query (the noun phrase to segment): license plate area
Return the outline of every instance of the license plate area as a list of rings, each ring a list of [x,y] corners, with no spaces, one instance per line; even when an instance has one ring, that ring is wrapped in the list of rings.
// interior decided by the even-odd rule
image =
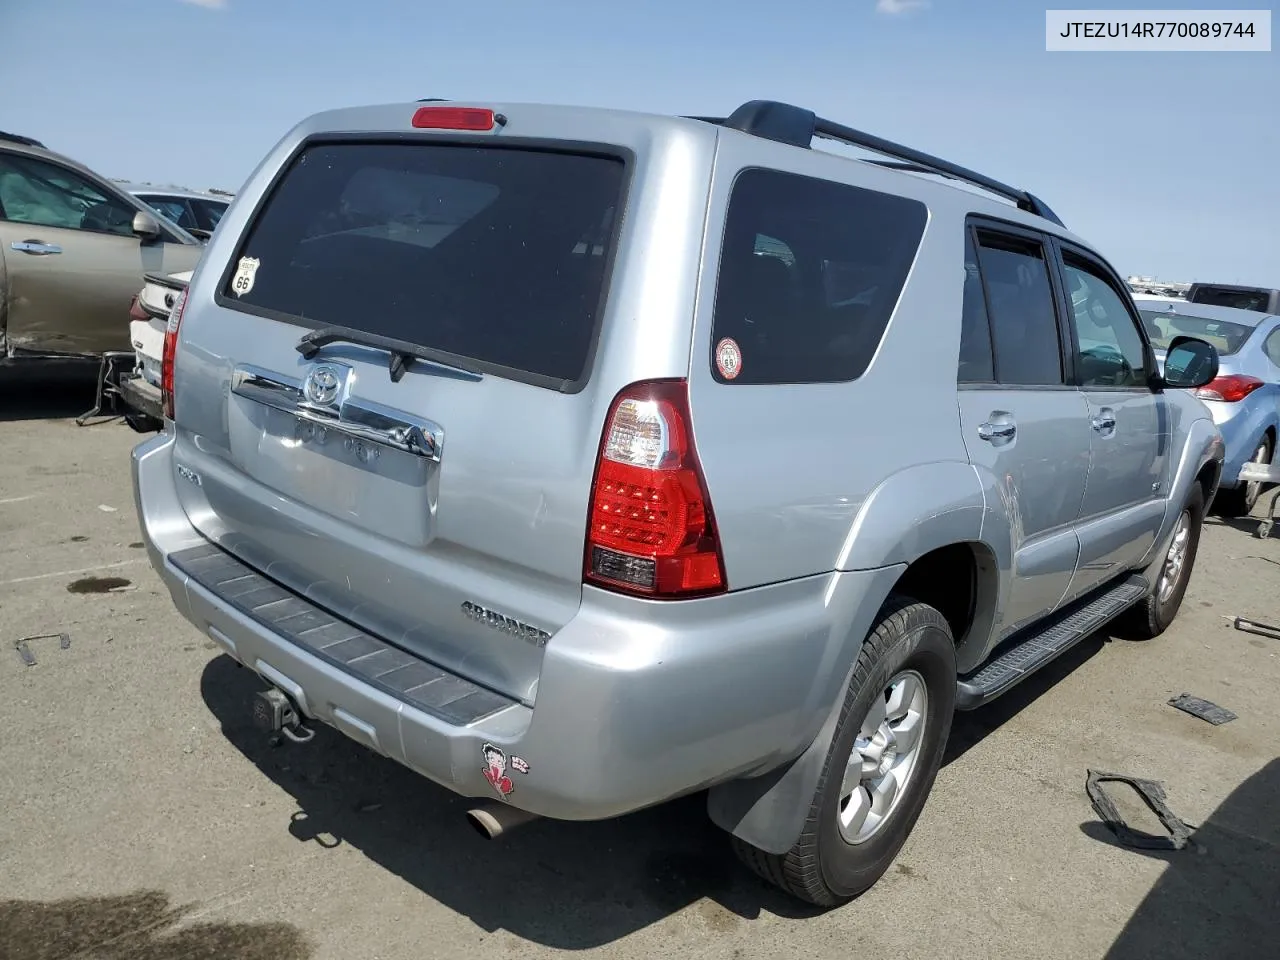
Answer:
[[[436,499],[437,465],[421,457],[311,421],[284,410],[245,401],[233,404],[229,426],[233,460],[245,474],[293,501],[376,534],[412,546],[424,546],[431,541]]]

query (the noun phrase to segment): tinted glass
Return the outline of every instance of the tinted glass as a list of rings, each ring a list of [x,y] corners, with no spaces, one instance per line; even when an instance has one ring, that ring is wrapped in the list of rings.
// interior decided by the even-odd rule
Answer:
[[[139,195],[146,203],[166,218],[184,228],[189,228],[198,226],[186,201],[181,198]]]
[[[1278,367],[1280,367],[1280,327],[1277,327],[1266,339],[1263,346],[1264,352],[1271,362]]]
[[[996,363],[996,377],[1000,383],[1014,385],[1053,385],[1063,383],[1061,352],[1053,291],[1042,245],[1031,241],[983,232],[980,236],[980,265],[985,278]]]
[[[14,222],[68,229],[77,229],[131,236],[135,209],[110,196],[78,175],[58,165],[23,156],[0,154],[0,209],[5,219]]]
[[[198,226],[211,231],[215,229],[229,205],[224,203],[194,199],[193,204],[199,221]]]
[[[976,251],[970,231],[965,232],[965,277],[963,291],[961,340],[958,375],[958,383],[988,383],[994,381],[994,369],[989,320]]]
[[[234,262],[223,291],[232,301],[314,327],[339,325],[556,380],[574,382],[583,376],[598,319],[625,169],[622,160],[536,150],[420,144],[326,144],[309,146],[291,164],[252,225],[238,256],[258,260],[250,291],[238,297],[233,287],[237,266]]]
[[[1132,316],[1119,295],[1096,268],[1085,262],[1068,256],[1064,260],[1066,284],[1072,307],[1079,362],[1078,378],[1082,386],[1141,387],[1146,385],[1145,356],[1142,338]]]
[[[1180,306],[1175,310],[1162,310],[1140,309],[1140,313],[1149,338],[1156,349],[1166,349],[1173,338],[1179,336],[1191,336],[1206,340],[1215,346],[1219,355],[1228,355],[1236,353],[1256,328],[1249,326],[1182,313],[1186,306]]]
[[[753,384],[849,381],[863,374],[878,346],[903,286],[925,226],[926,208],[916,201],[828,181],[775,171],[755,169],[742,173],[735,181],[728,208],[715,303],[712,342],[714,374],[724,381],[714,361],[717,345],[727,338],[736,342],[740,359],[733,382]]]
[[[1201,287],[1194,292],[1193,302],[1264,312],[1268,310],[1270,295],[1269,290],[1233,290],[1211,287]]]

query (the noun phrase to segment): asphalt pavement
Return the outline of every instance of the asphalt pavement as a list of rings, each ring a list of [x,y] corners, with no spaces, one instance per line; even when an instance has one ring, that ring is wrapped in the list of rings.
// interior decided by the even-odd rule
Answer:
[[[958,718],[947,761],[913,836],[887,877],[861,900],[835,911],[810,911],[754,879],[738,863],[695,797],[609,823],[533,823],[496,842],[482,840],[464,821],[466,802],[325,729],[307,746],[271,747],[251,724],[250,699],[260,684],[175,613],[140,546],[129,479],[128,450],[141,438],[117,420],[75,425],[93,399],[82,383],[0,394],[0,960],[369,960],[580,955],[616,958],[850,957],[1165,960],[1277,956],[1280,916],[1280,642],[1236,630],[1233,616],[1280,622],[1280,532],[1261,542],[1247,521],[1208,521],[1188,597],[1171,631],[1142,644],[1098,635],[987,709]],[[1191,845],[1177,852],[1123,848],[1094,812],[1083,788],[1089,767],[1162,781],[1170,808],[1194,828]],[[1219,727],[1171,708],[1166,701],[1187,691],[1239,715]],[[1112,789],[1134,825],[1159,830],[1132,795]],[[14,643],[29,639],[30,666]]]

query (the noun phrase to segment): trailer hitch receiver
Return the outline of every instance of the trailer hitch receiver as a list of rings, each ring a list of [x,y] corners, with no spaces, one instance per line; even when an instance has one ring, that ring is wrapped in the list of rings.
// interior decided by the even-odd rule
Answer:
[[[270,735],[275,743],[281,735],[296,743],[305,743],[314,737],[314,731],[303,724],[301,714],[291,699],[280,689],[272,687],[256,693],[253,704],[253,718],[255,725]]]

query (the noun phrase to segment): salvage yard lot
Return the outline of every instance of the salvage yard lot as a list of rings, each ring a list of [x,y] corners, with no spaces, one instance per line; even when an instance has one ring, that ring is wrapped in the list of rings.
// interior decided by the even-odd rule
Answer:
[[[1171,631],[1146,645],[1097,636],[986,710],[959,718],[937,787],[899,861],[879,885],[853,905],[824,914],[799,907],[740,869],[696,797],[607,824],[530,824],[497,843],[481,840],[464,821],[465,802],[325,729],[309,745],[271,748],[250,723],[249,701],[260,685],[177,615],[140,549],[129,478],[129,449],[141,438],[115,420],[79,429],[73,417],[91,405],[90,394],[45,388],[32,398],[0,390],[0,810],[0,955],[4,960],[98,958],[261,960],[534,957],[570,952],[617,958],[844,957],[1177,958],[1274,956],[1280,923],[1280,643],[1232,629],[1235,615],[1280,622],[1280,537],[1257,541],[1252,523],[1207,521],[1187,601]],[[1197,829],[1192,847],[1177,853],[1123,849],[1099,822],[1083,790],[1088,767],[1164,781],[1171,809]],[[1216,727],[1166,705],[1185,691],[1232,709],[1239,719]],[[21,637],[66,632],[72,641],[31,640],[35,666],[26,666],[13,644]],[[1122,810],[1141,826],[1138,803]]]

